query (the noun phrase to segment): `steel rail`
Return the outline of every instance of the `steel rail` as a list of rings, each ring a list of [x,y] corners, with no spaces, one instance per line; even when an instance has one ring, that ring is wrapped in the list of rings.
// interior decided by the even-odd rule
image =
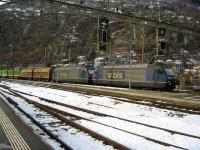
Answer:
[[[196,110],[195,108],[195,110],[182,108],[181,106],[181,108],[170,105],[165,104],[167,103],[157,102],[147,101],[147,103],[142,102],[144,101],[138,100],[129,100],[123,99],[119,97],[109,96],[109,95],[106,97],[111,98],[118,101],[129,103],[141,105],[157,108],[169,110],[178,111],[184,113],[193,114],[200,115],[200,110]],[[70,89],[66,91],[68,91],[84,94],[86,94],[94,96],[101,96],[97,94],[90,93],[86,91],[86,92],[77,91],[75,90],[70,90]],[[55,89],[62,90],[66,90],[65,88],[53,88]],[[50,85],[49,89],[51,87]],[[101,95],[104,96],[106,95]]]
[[[160,127],[155,126],[148,124],[143,123],[136,121],[126,119],[103,113],[90,110],[75,106],[67,104],[62,103],[55,101],[50,100],[45,98],[43,98],[39,96],[35,96],[35,95],[22,92],[21,92],[14,90],[11,89],[10,91],[15,93],[19,93],[24,95],[33,96],[39,98],[39,99],[49,103],[51,103],[62,106],[66,107],[80,111],[93,114],[101,117],[109,117],[121,120],[128,122],[137,124],[152,128],[158,129],[161,130],[166,131],[172,134],[177,134],[190,137],[200,139],[200,136],[198,136],[186,133],[181,132],[168,129]]]
[[[66,123],[66,124],[78,129],[84,132],[89,134],[90,136],[94,137],[94,138],[104,142],[105,144],[110,145],[117,149],[122,150],[129,150],[131,149],[115,141],[104,136],[81,125],[72,121],[59,113],[52,108],[44,105],[37,102],[35,102],[17,93],[13,92],[12,92],[14,95],[20,98],[21,98],[27,102],[36,106],[42,110],[45,111],[50,114],[61,120],[62,122]]]
[[[116,148],[124,150],[127,149],[131,149],[119,143],[108,138],[85,127],[66,118],[66,116],[69,116],[74,118],[81,119],[89,121],[100,124],[105,126],[110,127],[117,130],[127,133],[140,137],[144,138],[150,141],[157,143],[161,145],[167,146],[171,146],[177,148],[185,150],[187,150],[187,148],[185,148],[172,144],[158,140],[138,134],[121,129],[108,125],[87,119],[83,117],[81,117],[77,115],[72,114],[65,111],[59,110],[55,108],[53,108],[49,106],[42,104],[38,102],[36,102],[26,98],[23,96],[17,93],[12,91],[17,96],[21,98],[22,98],[29,103],[31,103],[51,114],[58,118],[64,122],[83,131],[88,133],[92,136],[97,138],[98,139],[102,140],[102,137],[106,143],[109,142],[109,144]]]
[[[182,103],[175,100],[171,101],[166,98],[164,98],[158,97],[160,98],[154,97],[145,96],[137,95],[131,95],[127,93],[119,93],[104,89],[95,88],[79,87],[78,87],[74,85],[73,86],[58,84],[54,83],[42,82],[38,82],[25,80],[21,80],[5,79],[5,80],[17,82],[17,83],[28,84],[34,85],[34,83],[40,83],[44,85],[48,85],[48,87],[53,89],[62,90],[73,91],[73,92],[85,94],[90,95],[100,95],[112,97],[117,100],[120,101],[131,103],[139,104],[141,105],[145,105],[158,108],[176,111],[180,111],[181,112],[191,114],[195,114],[199,115],[200,113],[199,105],[194,104],[188,101],[183,104]],[[38,86],[45,87],[41,85],[36,85],[34,86]],[[127,100],[123,99],[125,98],[129,100]],[[144,101],[146,102],[148,103],[144,103]]]
[[[195,114],[200,114],[199,105],[192,104],[192,106],[190,106],[180,103],[176,101],[171,101],[166,98],[156,97],[151,97],[139,95],[133,95],[125,93],[123,93],[107,90],[104,89],[104,90],[93,88],[80,87],[74,86],[68,86],[62,85],[52,84],[51,83],[50,88],[57,89],[68,90],[66,91],[70,90],[80,93],[78,92],[84,93],[90,95],[100,95],[116,97],[121,98],[126,98],[133,101],[134,102],[124,100],[120,100],[122,101],[132,103],[136,103],[137,101],[140,105],[143,101],[152,103],[155,107],[161,108],[178,111],[186,113]]]
[[[42,130],[50,137],[56,141],[61,144],[61,146],[67,150],[73,150],[72,147],[71,147],[64,142],[60,139],[59,138],[58,136],[54,135],[51,131],[47,129],[42,125],[35,119],[29,114],[23,110],[23,109],[18,106],[18,103],[17,103],[11,99],[12,98],[6,96],[6,95],[1,92],[1,91],[0,89],[0,94],[6,99],[7,99],[8,102],[13,105],[28,118]],[[4,92],[11,95],[15,96],[14,94],[3,91]]]

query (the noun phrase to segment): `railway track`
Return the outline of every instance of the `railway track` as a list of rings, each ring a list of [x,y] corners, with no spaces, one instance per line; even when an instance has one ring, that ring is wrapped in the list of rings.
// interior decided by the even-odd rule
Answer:
[[[145,101],[130,100],[132,99],[123,98],[111,96],[108,96],[106,97],[114,99],[118,101],[134,104],[137,104],[151,107],[164,109],[169,110],[175,111],[179,111],[183,113],[194,114],[200,115],[200,111],[199,109],[197,110],[198,109],[193,110],[189,109],[181,108],[174,106],[168,105],[165,103],[159,102],[161,101],[150,102],[143,100]],[[84,94],[88,94],[88,92],[75,91],[76,93]],[[91,94],[89,95],[96,96],[103,96],[105,95]],[[65,88],[55,88],[61,90],[66,90]],[[66,91],[75,92],[73,91],[75,90],[68,90]]]
[[[43,113],[52,115],[53,117],[58,119],[58,121],[56,121],[58,127],[59,126],[63,126],[63,123],[76,129],[82,132],[89,134],[89,135],[97,140],[102,141],[107,145],[109,145],[113,147],[114,148],[122,150],[126,150],[131,149],[121,144],[102,135],[83,126],[79,124],[74,121],[75,117],[71,115],[55,109],[41,104],[33,101],[20,95],[15,92],[9,91],[11,92],[8,92],[2,91],[13,96],[18,97],[24,100],[28,103],[33,105],[40,109],[40,111],[43,111],[39,114],[44,117]],[[10,103],[14,105],[30,119],[44,131],[52,138],[56,140],[56,141],[62,145],[60,146],[64,148],[69,150],[73,149],[72,147],[68,145],[58,137],[52,133],[53,132],[47,129],[41,124],[31,116],[22,109],[23,108],[18,107],[18,104],[13,100],[1,92],[1,93],[9,102]],[[55,122],[51,122],[47,124],[50,124]],[[59,121],[61,123],[58,125]],[[76,119],[80,119],[78,118],[76,118]]]
[[[13,100],[9,97],[4,94],[5,93],[0,92],[0,93],[9,103],[13,105],[28,118],[37,126],[51,138],[53,139],[61,145],[61,147],[62,147],[68,150],[72,150],[72,148],[63,141],[56,136],[57,135],[52,134],[52,132],[46,128],[38,121],[33,117],[21,108],[17,106],[19,105]],[[7,93],[10,94],[14,96],[15,96],[15,95],[11,93]],[[6,93],[5,90],[4,92]]]
[[[89,119],[86,117],[85,117],[64,111],[62,111],[40,103],[32,101],[33,100],[28,99],[25,97],[23,96],[33,96],[38,98],[42,101],[56,105],[63,106],[66,108],[69,108],[74,110],[75,111],[79,111],[90,114],[95,115],[95,117],[108,117],[116,119],[133,124],[144,126],[151,129],[152,128],[156,130],[167,132],[170,134],[176,134],[187,137],[188,138],[193,138],[200,139],[200,137],[198,136],[193,135],[181,132],[171,130],[158,127],[147,124],[142,123],[134,121],[121,118],[107,114],[103,113],[100,113],[96,111],[93,111],[70,105],[57,102],[34,95],[21,92],[12,90],[10,90],[10,93],[14,94],[16,96],[20,97],[24,99],[30,103],[32,103],[43,110],[47,111],[47,112],[52,114],[62,120],[66,117],[63,116],[68,116],[72,118],[74,119],[72,120],[83,120],[91,122],[105,126],[109,128],[114,128],[112,129],[118,130],[125,133],[140,137],[145,138],[145,139],[155,143],[160,144],[165,146],[169,146],[180,149],[188,149],[186,148],[169,143],[149,137],[136,133],[126,130],[113,126],[103,123]],[[121,149],[122,147],[114,145],[117,143],[111,145],[116,148]],[[69,121],[68,119],[65,123],[74,125],[73,123],[69,123]],[[79,127],[80,123],[78,126],[79,129],[83,129]],[[88,130],[87,133],[89,132],[90,133]]]
[[[103,117],[110,117],[112,118],[121,120],[127,122],[136,124],[148,127],[157,129],[165,131],[170,133],[171,134],[177,134],[190,137],[200,139],[200,136],[197,136],[185,133],[172,130],[168,129],[155,126],[132,120],[121,118],[123,117],[119,117],[112,115],[108,114],[99,112],[98,111],[94,111],[87,109],[71,105],[64,103],[58,102],[48,99],[38,96],[31,94],[26,93],[17,91],[15,90],[9,90],[12,92],[18,94],[31,96],[39,98],[41,100],[49,103],[58,105],[73,109],[79,111],[84,112],[98,116]],[[113,107],[103,106],[104,107],[112,108]],[[86,118],[80,117],[78,118],[84,119]],[[76,114],[75,117],[77,117]],[[91,119],[90,121],[92,121]]]
[[[17,83],[26,84],[43,87],[46,87],[54,89],[61,90],[69,91],[83,94],[95,96],[105,96],[113,98],[116,100],[123,102],[131,103],[136,104],[148,106],[158,108],[169,110],[177,111],[190,114],[195,114],[200,115],[200,105],[197,105],[197,104],[190,101],[179,102],[179,101],[174,100],[172,101],[167,98],[161,97],[157,98],[153,97],[136,95],[132,95],[129,93],[124,93],[116,92],[114,89],[113,92],[105,90],[102,90],[95,87],[96,88],[80,87],[78,86],[80,85],[72,85],[68,84],[66,85],[53,83],[45,82],[39,82],[23,80],[19,80],[7,79],[5,80],[12,81],[13,81]]]

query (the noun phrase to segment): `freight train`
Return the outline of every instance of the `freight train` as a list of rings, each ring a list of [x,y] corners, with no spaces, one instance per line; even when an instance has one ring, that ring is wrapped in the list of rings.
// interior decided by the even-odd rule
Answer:
[[[104,85],[108,86],[125,87],[129,87],[130,84],[132,86],[130,87],[143,88],[159,89],[166,90],[173,90],[176,86],[176,80],[175,75],[172,70],[166,64],[159,62],[151,64],[125,64],[121,65],[117,64],[113,65],[107,65],[96,67],[92,65],[81,66],[79,65],[72,65],[57,67],[51,68],[53,67],[45,68],[25,68],[21,69],[20,73],[14,69],[13,73],[8,73],[5,69],[1,69],[1,77],[11,77],[9,78],[15,77],[23,79],[32,80],[40,80],[58,82],[78,83],[87,84]]]

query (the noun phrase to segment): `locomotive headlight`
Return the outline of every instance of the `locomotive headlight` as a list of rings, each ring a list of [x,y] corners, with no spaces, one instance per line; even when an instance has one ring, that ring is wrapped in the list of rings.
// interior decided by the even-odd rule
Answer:
[[[167,81],[168,85],[171,85],[171,82],[169,80]]]

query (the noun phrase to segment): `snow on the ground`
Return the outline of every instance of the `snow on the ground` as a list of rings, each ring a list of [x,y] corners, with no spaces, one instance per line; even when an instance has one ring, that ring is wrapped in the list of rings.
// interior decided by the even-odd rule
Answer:
[[[63,124],[60,125],[60,120],[56,119],[52,116],[49,115],[44,112],[41,112],[41,110],[35,108],[33,105],[29,104],[25,101],[17,97],[4,93],[5,96],[9,97],[17,102],[19,107],[29,114],[31,114],[32,117],[39,122],[54,134],[58,136],[63,141],[68,145],[74,149],[79,150],[112,150],[113,148],[112,146],[106,145],[101,141],[97,141],[97,140],[82,132],[70,126]],[[53,148],[53,149],[60,150],[62,149],[59,144],[45,136],[42,139],[49,143]],[[40,134],[45,134],[45,133],[40,131]],[[34,128],[38,130],[38,128],[35,128],[34,126]],[[52,124],[52,123],[54,123],[53,127]]]
[[[6,3],[7,2],[0,2],[0,5],[2,5]]]
[[[43,101],[36,97],[28,96],[21,94],[24,96],[35,101],[54,108],[65,111],[69,113],[75,114],[88,119],[111,126],[115,126],[117,128],[121,129],[125,128],[124,130],[128,132],[130,132],[138,134],[145,136],[150,137],[153,135],[153,138],[160,140],[164,142],[169,143],[176,145],[181,145],[184,147],[191,148],[195,147],[200,144],[200,140],[186,137],[187,136],[183,136],[175,134],[174,135],[165,131],[164,131],[157,129],[153,129],[149,127],[143,126],[136,124],[128,122],[123,121],[118,119],[114,119],[110,117],[99,117],[92,114],[89,114],[85,112],[76,111],[76,110],[62,106],[57,105]],[[133,147],[132,143],[133,144],[136,145],[133,141],[137,142],[142,139],[140,137],[139,140],[137,136],[132,136],[135,138],[131,139],[129,135],[129,139],[127,140],[126,141],[127,146]],[[112,133],[112,139],[118,137],[119,133],[115,132],[115,133],[112,132],[109,134],[109,131],[105,129],[104,128],[103,126],[99,126],[97,131],[101,131],[100,134],[103,131],[106,131],[109,136]],[[82,121],[79,121],[77,122],[87,127],[91,126],[91,128],[94,128],[94,123]],[[120,141],[119,139],[115,139],[115,140]],[[120,135],[121,137],[121,133],[120,131]],[[133,139],[137,139],[136,141]]]
[[[5,82],[1,84],[6,84],[13,89],[19,91],[32,94],[38,96],[55,101],[56,101],[79,107],[96,111],[131,120],[143,123],[147,123],[151,125],[173,130],[186,133],[195,135],[200,136],[200,115],[191,115],[183,113],[144,106],[140,105],[123,102],[118,101],[107,97],[91,96],[75,93],[58,90],[40,87],[28,86],[22,85]],[[146,136],[161,140],[190,149],[198,149],[200,144],[200,140],[174,134],[174,135],[167,133],[163,131],[150,129],[144,126],[136,125],[138,124],[125,123],[117,119],[106,117],[97,117],[90,114],[75,111],[69,108],[62,108],[59,106],[61,110],[62,109],[68,112],[75,112],[84,117],[92,119],[96,121],[111,125],[115,124],[115,126],[121,128],[126,127],[126,131],[133,131],[139,134],[142,134]],[[119,141],[124,143],[133,148],[141,149],[141,146],[137,148],[138,143],[142,142],[145,149],[149,144],[152,146],[152,142],[146,142],[144,145],[144,139],[137,137],[131,137],[128,139],[137,139],[136,141],[132,140],[128,140],[126,133],[123,141]],[[105,134],[112,137],[117,138],[123,137],[121,133],[112,133],[112,130],[108,131],[96,125],[92,125],[93,123],[86,122],[82,120],[78,122],[86,126],[89,126],[95,130],[99,130]],[[37,98],[31,98],[37,101],[41,101]],[[159,149],[156,146],[155,149]]]
[[[29,125],[37,134],[41,136],[43,141],[51,146],[53,149],[58,150],[65,150],[59,146],[62,146],[54,140],[52,139],[44,132],[36,125],[32,123],[32,121],[23,114],[15,107],[7,102],[5,98],[0,93],[0,98],[4,100],[15,112],[23,121],[25,123]],[[34,110],[32,113],[33,115]],[[5,92],[4,95],[6,95]]]

